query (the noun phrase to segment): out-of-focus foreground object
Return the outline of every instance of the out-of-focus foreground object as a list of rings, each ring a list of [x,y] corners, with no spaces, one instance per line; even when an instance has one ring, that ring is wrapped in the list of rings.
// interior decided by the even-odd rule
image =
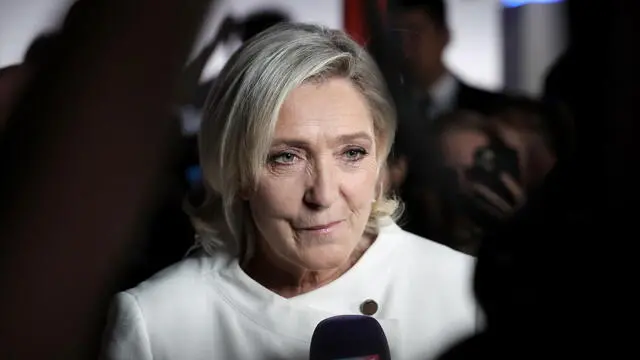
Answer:
[[[163,162],[170,149],[171,118],[170,111],[181,70],[211,0],[180,1],[130,0],[81,0],[75,14],[65,22],[60,50],[35,77],[24,98],[13,112],[0,149],[1,182],[0,193],[0,255],[0,354],[6,359],[74,359],[94,357],[103,314],[103,306],[126,252],[133,244],[138,225],[149,208],[157,183],[161,181]]]

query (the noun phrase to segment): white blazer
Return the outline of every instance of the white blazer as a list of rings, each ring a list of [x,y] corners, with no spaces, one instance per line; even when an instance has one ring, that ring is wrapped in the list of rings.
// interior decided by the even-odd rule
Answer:
[[[281,297],[263,287],[243,272],[237,260],[222,252],[213,256],[203,255],[186,259],[164,270],[133,289],[117,294],[111,310],[102,356],[106,360],[146,359],[167,360],[245,360],[308,359],[310,340],[316,325],[325,318],[345,314],[361,314],[361,305],[367,300],[376,301],[379,310],[373,315],[381,324],[388,339],[393,359],[424,360],[434,358],[459,340],[478,330],[478,310],[472,294],[471,280],[474,261],[471,257],[402,230],[395,223],[383,227],[376,241],[352,268],[336,280],[318,289],[289,299]]]

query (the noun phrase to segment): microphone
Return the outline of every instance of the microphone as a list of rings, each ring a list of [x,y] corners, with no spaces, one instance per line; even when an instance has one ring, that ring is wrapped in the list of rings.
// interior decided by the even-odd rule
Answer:
[[[310,348],[310,360],[390,360],[390,352],[386,336],[378,321],[371,317],[358,315],[342,315],[328,318],[318,324],[312,336]]]

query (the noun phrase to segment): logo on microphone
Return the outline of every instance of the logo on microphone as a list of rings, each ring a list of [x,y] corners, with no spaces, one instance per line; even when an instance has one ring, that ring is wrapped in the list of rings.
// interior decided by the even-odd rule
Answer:
[[[380,357],[377,355],[370,355],[369,356],[355,357],[345,358],[339,359],[335,359],[338,360],[380,360]]]

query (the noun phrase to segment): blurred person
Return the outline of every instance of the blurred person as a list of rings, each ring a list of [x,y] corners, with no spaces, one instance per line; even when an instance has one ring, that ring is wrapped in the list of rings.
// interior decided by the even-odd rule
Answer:
[[[167,155],[172,153],[170,107],[180,70],[185,62],[204,14],[212,1],[206,0],[183,1],[123,0],[91,0],[95,9],[64,24],[61,49],[47,55],[47,67],[34,71],[18,101],[12,105],[10,122],[0,143],[0,168],[12,176],[0,176],[0,290],[0,347],[4,359],[87,359],[96,357],[97,330],[102,329],[105,301],[129,251],[136,247],[140,232],[138,227],[147,214],[149,202],[156,196],[156,184],[164,179],[163,166]]]
[[[46,67],[47,63],[52,59],[56,58],[57,53],[63,50],[64,42],[60,30],[55,30],[39,35],[33,40],[24,54],[22,62],[0,69],[0,135],[7,124],[14,105],[18,102],[29,85],[31,79],[35,77],[39,71]],[[66,15],[61,28],[67,27],[71,24],[83,21],[81,17],[87,14],[87,10],[91,8],[87,0],[77,0],[72,5]]]
[[[0,69],[0,134],[1,134],[9,119],[14,106],[20,99],[28,87],[30,81],[36,71],[42,68],[48,59],[55,57],[55,53],[60,42],[58,33],[42,34],[34,40],[26,51],[23,61],[18,64],[8,66],[4,68]]]
[[[46,33],[39,36],[32,42],[25,54],[24,59],[24,63],[29,64],[37,64],[41,67],[50,59],[54,58],[55,54],[60,51],[61,43],[61,34],[57,32]]]
[[[555,164],[556,158],[544,115],[537,103],[529,102],[518,105],[509,106],[489,118],[480,114],[466,111],[458,111],[442,117],[437,121],[441,124],[434,127],[441,147],[440,151],[446,166],[456,170],[460,182],[464,184],[466,180],[465,171],[475,163],[477,150],[490,145],[492,138],[501,141],[509,148],[513,150],[516,157],[512,164],[517,169],[510,169],[511,177],[525,188],[536,187]]]
[[[505,95],[484,90],[468,85],[453,74],[444,63],[443,54],[451,39],[451,35],[447,18],[447,6],[445,0],[400,0],[390,3],[391,25],[394,31],[400,38],[405,59],[410,72],[405,80],[413,87],[417,100],[423,104],[425,117],[433,120],[438,116],[456,109],[472,110],[487,115],[500,108],[508,100]]]
[[[437,240],[464,252],[475,255],[483,235],[488,229],[498,225],[510,217],[527,200],[523,179],[527,163],[522,161],[527,155],[527,145],[524,141],[524,135],[505,125],[499,125],[480,114],[468,111],[459,111],[445,115],[434,129],[434,150],[440,159],[440,167],[434,175],[437,179],[433,188],[426,188],[420,196],[426,209],[424,213],[433,214],[431,218],[424,219],[425,223],[429,224]]]
[[[439,217],[439,214],[429,214],[421,199],[424,193],[433,192],[435,172],[437,171],[435,149],[424,140],[431,136],[429,132],[433,123],[452,111],[461,110],[473,111],[485,115],[491,115],[510,102],[511,98],[505,94],[488,91],[471,86],[463,81],[449,70],[445,64],[443,55],[451,39],[451,34],[447,18],[447,6],[445,0],[402,0],[389,3],[390,29],[392,35],[398,38],[401,48],[397,56],[401,58],[403,87],[395,97],[411,98],[410,102],[405,101],[404,107],[415,108],[411,117],[406,116],[400,124],[398,143],[407,157],[408,163],[408,173],[400,193],[406,205],[404,228],[418,235],[429,238],[438,238],[440,234],[432,233],[434,229],[427,226],[425,219],[429,217]]]
[[[398,203],[382,191],[380,175],[395,134],[395,112],[382,77],[369,55],[342,32],[305,24],[281,24],[268,30],[244,44],[223,69],[210,97],[200,133],[200,157],[208,193],[207,200],[199,209],[193,209],[194,222],[199,230],[198,248],[193,255],[130,290],[117,294],[106,333],[104,359],[184,359],[207,358],[232,359],[307,359],[312,333],[319,322],[332,315],[359,314],[374,316],[384,327],[394,359],[431,359],[453,342],[478,328],[476,308],[468,290],[473,258],[401,230],[392,220]]]
[[[576,120],[579,144],[569,158],[560,153],[558,162],[545,179],[544,184],[506,226],[485,238],[479,257],[475,281],[476,294],[486,312],[488,326],[485,332],[455,347],[443,359],[497,359],[563,357],[575,358],[586,357],[623,358],[637,352],[634,331],[619,325],[619,320],[633,317],[637,303],[634,288],[624,285],[636,282],[635,260],[636,253],[616,244],[616,240],[623,244],[637,229],[636,211],[628,211],[637,207],[635,192],[637,151],[639,95],[636,73],[638,68],[637,34],[640,28],[638,7],[627,1],[596,2],[567,1],[573,59],[565,68],[564,77],[574,79],[564,83],[562,98],[576,100],[569,109]],[[602,29],[609,29],[594,52],[593,41],[602,33]]]
[[[138,252],[131,257],[131,267],[123,276],[119,290],[131,287],[163,268],[181,259],[193,242],[194,232],[188,217],[183,211],[183,200],[188,188],[185,176],[185,160],[187,152],[186,143],[177,143],[166,162],[167,169],[162,188],[159,193],[145,231],[148,241],[137,248]],[[11,111],[11,107],[28,87],[30,80],[42,71],[47,71],[47,66],[65,46],[64,34],[58,29],[38,36],[30,45],[25,53],[23,62],[0,72],[0,126],[8,120]],[[64,22],[63,27],[75,22],[81,21],[80,17],[94,10],[93,5],[85,0],[74,2]],[[174,118],[174,131],[176,135],[180,134],[179,120]]]

